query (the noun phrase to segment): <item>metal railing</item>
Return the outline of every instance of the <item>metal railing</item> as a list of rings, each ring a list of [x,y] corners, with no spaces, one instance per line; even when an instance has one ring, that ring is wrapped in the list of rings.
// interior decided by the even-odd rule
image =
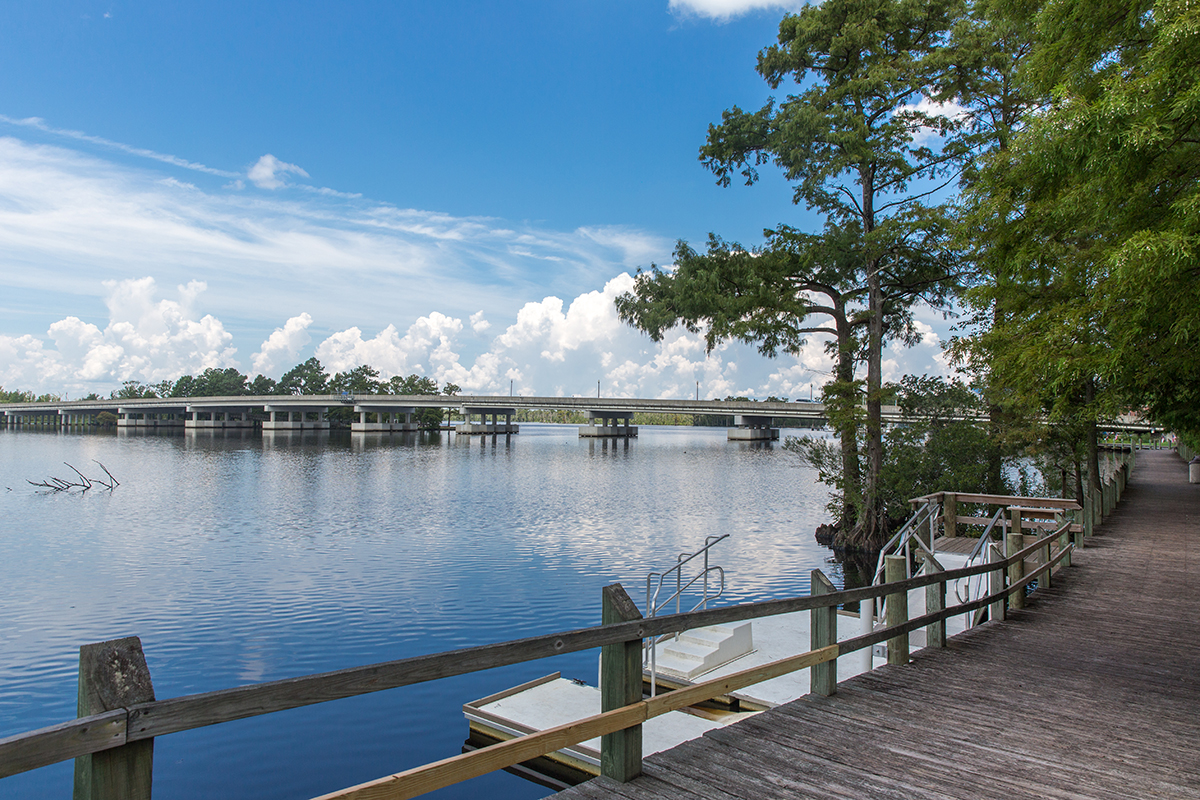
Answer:
[[[707,536],[704,545],[694,553],[680,553],[675,565],[662,573],[650,572],[646,579],[646,618],[652,618],[673,602],[675,606],[674,613],[685,613],[708,608],[708,603],[722,596],[725,589],[725,575],[722,567],[710,565],[709,552],[713,546],[727,538],[729,534]],[[643,667],[649,666],[652,697],[657,695],[657,644],[671,637],[678,641],[679,632],[658,637],[649,637],[643,646]],[[690,608],[683,610],[682,605],[683,595],[699,582],[701,586],[700,599]],[[697,574],[684,582],[683,576],[684,567],[694,560],[702,557],[703,561]],[[675,577],[675,591],[660,601],[659,596],[672,573]],[[711,595],[709,576],[714,573],[719,576],[719,588]]]

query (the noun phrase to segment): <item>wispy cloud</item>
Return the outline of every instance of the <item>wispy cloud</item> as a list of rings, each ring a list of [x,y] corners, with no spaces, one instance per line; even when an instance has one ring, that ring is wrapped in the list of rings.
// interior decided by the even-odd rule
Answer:
[[[801,0],[670,0],[669,7],[672,12],[681,16],[703,17],[723,22],[748,13],[767,10],[776,11],[796,11],[807,4]]]
[[[830,362],[818,340],[798,356],[766,361],[745,345],[728,345],[706,354],[701,337],[677,329],[658,344],[618,321],[613,299],[633,286],[632,272],[639,266],[669,262],[671,240],[635,228],[586,226],[563,232],[489,217],[469,217],[401,208],[351,195],[285,184],[287,177],[304,175],[299,167],[265,156],[254,165],[264,192],[225,188],[209,178],[181,180],[164,167],[136,168],[75,149],[0,136],[0,294],[38,296],[38,312],[0,316],[0,386],[41,391],[106,392],[126,379],[154,382],[227,365],[274,377],[314,353],[334,372],[369,363],[387,376],[415,372],[477,392],[548,395],[591,395],[598,380],[606,396],[691,397],[722,397],[732,394],[803,396],[826,381]],[[893,360],[944,372],[935,327],[930,326],[920,347]],[[220,178],[237,175],[154,154],[148,159]]]
[[[270,189],[277,189],[287,185],[284,175],[292,174],[309,177],[308,173],[299,166],[281,161],[271,154],[265,154],[248,170],[247,176],[253,183],[261,188]]]
[[[32,117],[21,119],[0,115],[0,121],[11,125],[33,129],[56,136],[68,138],[114,150],[138,157],[150,159],[174,166],[216,176],[231,178],[240,178],[240,173],[213,168],[172,155],[160,153],[148,149],[136,147],[74,130],[53,127],[47,124],[42,118]]]

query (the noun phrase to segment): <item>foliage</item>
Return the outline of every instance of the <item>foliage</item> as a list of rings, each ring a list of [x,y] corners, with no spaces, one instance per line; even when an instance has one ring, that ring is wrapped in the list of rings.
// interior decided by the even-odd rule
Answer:
[[[885,388],[893,394],[905,421],[888,427],[884,439],[884,458],[880,481],[880,495],[884,511],[893,524],[906,518],[910,512],[909,499],[938,491],[985,493],[988,486],[987,455],[990,445],[987,431],[972,418],[984,412],[984,403],[977,393],[960,382],[928,377],[905,376],[899,384],[891,384]],[[783,448],[798,454],[803,461],[817,470],[820,481],[832,487],[830,512],[840,508],[845,491],[853,491],[846,484],[836,443],[811,437],[786,437]],[[1006,484],[1005,491],[1014,488]]]
[[[209,367],[198,376],[184,375],[176,381],[171,391],[172,397],[197,397],[242,396],[248,394],[248,377],[232,367],[220,369]]]
[[[329,375],[316,357],[312,357],[304,362],[294,367],[283,375],[278,382],[276,391],[281,394],[304,395],[316,395],[329,393]]]
[[[0,402],[5,403],[53,402],[63,399],[58,395],[48,393],[37,395],[30,391],[10,390],[5,390],[0,386]]]
[[[992,7],[999,24],[1024,24],[1033,32],[1027,62],[1017,77],[1026,94],[1043,99],[1046,106],[1012,137],[1010,147],[987,156],[966,198],[974,247],[991,262],[994,279],[975,288],[968,297],[977,310],[991,309],[991,316],[975,335],[957,344],[956,354],[965,361],[988,365],[1012,413],[1030,420],[1044,411],[1063,429],[1073,429],[1087,441],[1086,465],[1092,487],[1099,484],[1095,423],[1134,406],[1187,435],[1200,435],[1200,364],[1189,351],[1200,332],[1200,238],[1200,62],[1200,10],[1182,2],[1085,3],[1073,0],[1032,5],[1004,0]]]

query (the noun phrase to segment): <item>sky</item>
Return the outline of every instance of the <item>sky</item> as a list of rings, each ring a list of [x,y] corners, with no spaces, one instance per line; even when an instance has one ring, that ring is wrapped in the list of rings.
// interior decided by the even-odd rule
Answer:
[[[636,270],[668,265],[679,238],[701,246],[710,231],[750,246],[780,222],[816,231],[823,220],[792,202],[792,187],[768,168],[757,185],[721,188],[697,158],[708,128],[728,107],[758,108],[772,93],[754,70],[758,51],[774,41],[782,15],[800,4],[767,0],[576,0],[572,2],[86,2],[26,3],[0,0],[0,387],[77,396],[107,393],[127,380],[155,383],[219,366],[274,378],[315,354],[331,373],[370,363],[385,377],[418,373],[476,394],[678,397],[818,397],[831,365],[820,339],[799,354],[767,359],[745,344],[723,345],[706,354],[702,337],[676,329],[659,344],[617,320],[613,299],[632,288]],[[947,372],[940,346],[949,328],[939,313],[920,310],[921,345],[885,353],[885,378]]]

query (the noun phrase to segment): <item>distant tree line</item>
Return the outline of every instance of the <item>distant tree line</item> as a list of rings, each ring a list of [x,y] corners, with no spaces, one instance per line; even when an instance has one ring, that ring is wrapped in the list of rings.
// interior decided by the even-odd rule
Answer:
[[[307,395],[457,395],[461,388],[450,382],[440,387],[434,379],[413,374],[382,380],[378,370],[367,364],[330,375],[318,359],[313,357],[287,371],[278,381],[262,375],[251,378],[232,367],[222,369],[209,368],[197,375],[184,375],[175,380],[145,383],[134,380],[125,381],[120,388],[111,392],[108,399],[141,399],[148,398]],[[51,394],[36,395],[27,391],[7,391],[0,387],[0,402],[50,402],[63,400],[62,396]],[[415,420],[424,427],[437,427],[445,417],[442,409],[422,409],[416,413]],[[348,426],[352,419],[352,409],[335,407],[327,416],[334,426]],[[99,395],[92,393],[82,400],[101,400]]]

